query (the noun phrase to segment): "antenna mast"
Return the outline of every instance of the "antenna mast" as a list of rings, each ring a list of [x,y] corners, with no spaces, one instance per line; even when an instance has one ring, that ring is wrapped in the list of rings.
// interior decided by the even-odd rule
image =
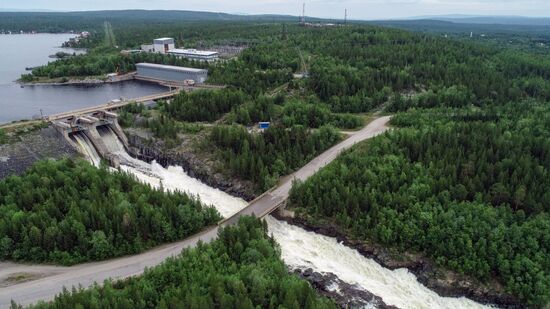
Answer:
[[[345,15],[344,24],[347,24],[347,9],[345,9]]]
[[[301,19],[301,23],[304,24],[305,24],[305,13],[306,5],[304,1],[303,6],[303,10]]]

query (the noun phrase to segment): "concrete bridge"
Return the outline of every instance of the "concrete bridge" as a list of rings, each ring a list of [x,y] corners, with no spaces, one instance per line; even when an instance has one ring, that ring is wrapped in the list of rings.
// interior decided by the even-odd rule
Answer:
[[[135,103],[140,103],[157,100],[169,98],[174,96],[180,93],[180,89],[170,91],[136,98],[127,100],[113,100],[113,101],[98,105],[84,108],[76,110],[50,115],[45,117],[45,120],[53,121],[79,115],[93,113],[99,111],[110,111],[117,110],[127,105]]]

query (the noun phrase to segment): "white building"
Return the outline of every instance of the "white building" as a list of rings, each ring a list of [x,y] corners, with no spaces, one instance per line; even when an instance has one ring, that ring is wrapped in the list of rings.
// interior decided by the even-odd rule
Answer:
[[[142,46],[141,44],[141,51],[146,52],[150,52],[148,53],[154,52],[154,45],[143,44]]]
[[[141,51],[146,52],[154,52],[159,53],[168,54],[189,59],[201,61],[216,61],[219,57],[219,53],[215,51],[208,51],[192,49],[179,49],[175,48],[175,40],[172,38],[159,38],[154,40],[152,45],[145,44],[141,46]]]
[[[219,57],[219,53],[214,51],[205,51],[193,49],[172,49],[168,51],[168,54],[193,60],[204,61],[214,61],[218,59]]]
[[[174,38],[158,38],[160,39],[155,39],[153,42],[153,46],[154,52],[167,54],[169,50],[176,48],[175,47]]]

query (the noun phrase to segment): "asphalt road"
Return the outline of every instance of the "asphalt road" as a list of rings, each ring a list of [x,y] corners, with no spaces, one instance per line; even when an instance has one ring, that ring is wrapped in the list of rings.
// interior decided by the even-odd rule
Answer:
[[[70,267],[40,266],[28,266],[10,263],[0,263],[0,275],[8,276],[23,270],[32,272],[34,270],[39,273],[42,268],[50,275],[36,280],[0,288],[0,308],[9,308],[11,300],[23,305],[28,305],[41,300],[49,301],[65,287],[69,288],[75,286],[89,287],[95,282],[101,283],[107,279],[121,279],[141,274],[145,268],[149,268],[159,264],[167,258],[178,254],[185,248],[195,246],[199,241],[208,242],[216,238],[219,227],[215,226],[185,240],[176,243],[163,245],[141,254],[106,261],[82,264]],[[261,196],[235,215],[221,223],[220,227],[236,223],[241,216],[253,214],[260,218],[269,213],[287,198],[294,179],[305,180],[332,161],[344,150],[357,143],[380,134],[388,129],[387,124],[390,117],[382,117],[376,119],[363,129],[356,132],[343,141],[324,152],[292,175],[285,177],[277,188]]]

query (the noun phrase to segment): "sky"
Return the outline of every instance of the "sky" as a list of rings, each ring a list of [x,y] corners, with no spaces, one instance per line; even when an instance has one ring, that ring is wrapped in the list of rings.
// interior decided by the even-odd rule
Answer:
[[[344,18],[344,9],[348,9],[348,18],[353,19],[386,19],[430,15],[462,14],[477,15],[516,15],[540,17],[550,17],[550,0],[305,0],[307,16],[330,18]],[[204,11],[249,14],[278,14],[301,15],[303,0],[0,0],[0,9],[34,10],[39,9],[64,11],[136,9],[155,9]]]

